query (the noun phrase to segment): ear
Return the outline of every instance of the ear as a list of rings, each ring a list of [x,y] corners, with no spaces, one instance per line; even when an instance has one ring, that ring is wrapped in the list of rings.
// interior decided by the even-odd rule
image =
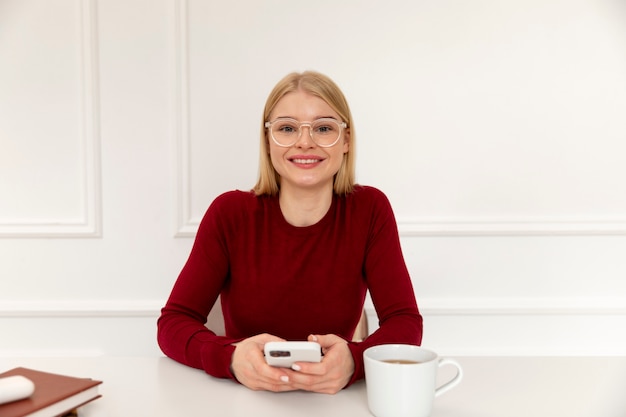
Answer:
[[[343,152],[344,154],[348,153],[350,146],[350,137],[351,139],[350,133],[350,129],[348,128],[344,130],[343,147]]]

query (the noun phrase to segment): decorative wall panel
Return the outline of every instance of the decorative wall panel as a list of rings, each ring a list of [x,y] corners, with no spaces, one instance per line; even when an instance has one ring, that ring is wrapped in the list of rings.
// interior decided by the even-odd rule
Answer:
[[[92,237],[100,234],[100,182],[98,108],[97,41],[95,6],[92,0],[83,0],[48,2],[41,0],[13,1],[0,2],[0,116],[0,237]]]
[[[625,127],[621,120],[626,111],[626,31],[615,4],[604,2],[531,1],[504,5],[492,4],[489,12],[457,0],[437,3],[398,1],[389,4],[372,1],[321,2],[298,8],[304,19],[283,19],[289,1],[249,3],[244,10],[235,3],[179,0],[175,28],[178,165],[179,179],[178,236],[192,236],[206,207],[219,192],[254,184],[257,122],[249,117],[260,113],[266,93],[281,76],[292,70],[316,69],[330,74],[342,87],[352,105],[358,137],[358,180],[379,187],[391,198],[403,236],[444,235],[553,235],[626,234],[626,194],[622,191],[626,170]],[[312,24],[323,25],[323,30],[302,30]],[[558,14],[559,25],[549,18]]]

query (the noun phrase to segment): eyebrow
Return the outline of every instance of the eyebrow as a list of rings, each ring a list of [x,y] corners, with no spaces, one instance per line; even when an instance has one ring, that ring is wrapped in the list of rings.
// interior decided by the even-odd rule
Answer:
[[[341,119],[342,118],[329,115],[327,116],[319,116],[313,119],[312,120],[312,121],[322,119],[331,119],[341,121]],[[278,116],[273,119],[280,119],[285,118],[292,119],[297,121],[301,121],[297,118],[292,116]]]

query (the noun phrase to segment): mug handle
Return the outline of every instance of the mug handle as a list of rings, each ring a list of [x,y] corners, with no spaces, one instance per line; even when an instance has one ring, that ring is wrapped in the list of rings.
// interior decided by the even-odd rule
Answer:
[[[456,367],[457,371],[456,375],[449,381],[445,383],[439,387],[435,389],[435,397],[436,397],[448,391],[460,383],[463,376],[462,366],[456,361],[452,359],[446,358],[441,358],[438,363],[438,367],[449,365]]]

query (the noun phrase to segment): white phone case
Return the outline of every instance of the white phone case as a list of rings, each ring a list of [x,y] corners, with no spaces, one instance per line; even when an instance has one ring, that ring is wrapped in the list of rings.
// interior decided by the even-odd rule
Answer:
[[[291,342],[269,342],[265,344],[264,350],[266,361],[269,365],[279,367],[291,367],[294,362],[321,362],[321,347],[317,342],[295,341]]]

